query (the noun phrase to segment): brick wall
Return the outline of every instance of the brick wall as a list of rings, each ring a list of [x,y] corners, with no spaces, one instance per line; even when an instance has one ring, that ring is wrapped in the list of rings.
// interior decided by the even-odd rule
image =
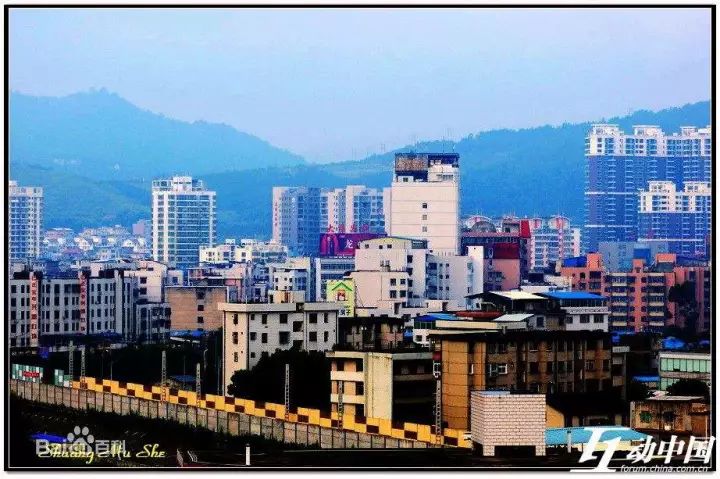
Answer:
[[[473,443],[482,445],[483,455],[488,456],[494,456],[496,446],[535,446],[535,456],[545,456],[546,409],[545,396],[541,394],[512,394],[508,392],[478,391],[471,392],[471,431]]]

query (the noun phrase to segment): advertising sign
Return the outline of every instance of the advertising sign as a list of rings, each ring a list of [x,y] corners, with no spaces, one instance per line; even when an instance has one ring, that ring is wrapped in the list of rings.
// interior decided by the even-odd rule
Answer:
[[[29,323],[30,333],[30,341],[29,345],[32,347],[38,347],[39,313],[39,281],[37,277],[34,273],[31,273],[30,278],[30,319]]]
[[[80,318],[79,331],[82,335],[86,333],[87,316],[87,283],[85,275],[82,271],[78,273],[80,284],[80,296],[79,305],[80,309],[79,314]]]
[[[322,235],[320,240],[319,257],[354,257],[358,242],[383,236],[383,235],[375,233],[361,232],[356,233],[352,232],[348,233],[327,233]]]
[[[349,317],[354,316],[355,296],[354,285],[354,281],[350,279],[344,279],[342,280],[328,280],[326,287],[326,295],[327,301],[334,302],[338,302],[344,304],[344,309],[340,311],[340,317]]]
[[[36,383],[40,383],[42,381],[43,371],[42,367],[17,364],[13,364],[12,367],[11,378],[18,380]]]

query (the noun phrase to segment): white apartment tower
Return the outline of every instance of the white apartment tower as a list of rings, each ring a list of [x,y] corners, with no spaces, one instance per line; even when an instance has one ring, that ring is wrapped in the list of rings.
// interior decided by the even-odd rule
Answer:
[[[9,221],[8,225],[9,251],[10,261],[19,261],[36,258],[40,255],[43,206],[43,189],[39,187],[19,187],[16,181],[9,181]]]
[[[199,247],[204,246],[213,246],[216,235],[216,192],[205,189],[203,182],[188,176],[176,176],[170,179],[154,180],[152,187],[152,219],[153,259],[181,269],[197,265],[199,258]]]
[[[390,236],[427,240],[429,250],[436,254],[458,254],[460,249],[459,184],[459,155],[455,153],[398,153],[395,157],[395,171],[392,185],[389,191],[389,208],[386,208],[386,222]]]

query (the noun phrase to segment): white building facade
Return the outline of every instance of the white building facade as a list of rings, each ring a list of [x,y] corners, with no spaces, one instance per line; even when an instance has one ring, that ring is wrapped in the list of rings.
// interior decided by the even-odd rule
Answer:
[[[216,238],[216,195],[214,191],[207,190],[202,181],[186,176],[177,176],[170,179],[154,180],[152,188],[152,215],[153,259],[181,269],[195,266],[199,261],[199,247],[204,246],[213,246]]]
[[[389,235],[393,236],[427,240],[429,249],[435,253],[443,253],[458,254],[460,247],[460,190],[459,155],[453,154],[397,153],[395,159],[394,177],[385,201],[389,201],[389,207],[386,206],[386,222]]]

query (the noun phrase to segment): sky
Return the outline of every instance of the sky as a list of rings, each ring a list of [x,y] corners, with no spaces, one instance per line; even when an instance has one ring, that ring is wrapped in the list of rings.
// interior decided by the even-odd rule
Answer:
[[[472,133],[497,128],[515,128],[601,119],[639,109],[659,109],[707,99],[711,96],[710,70],[711,14],[709,9],[278,9],[76,9],[11,9],[9,25],[9,77],[11,90],[34,95],[62,96],[93,88],[107,88],[142,108],[186,121],[202,120],[225,123],[318,162],[357,159],[425,139],[460,138]]]

